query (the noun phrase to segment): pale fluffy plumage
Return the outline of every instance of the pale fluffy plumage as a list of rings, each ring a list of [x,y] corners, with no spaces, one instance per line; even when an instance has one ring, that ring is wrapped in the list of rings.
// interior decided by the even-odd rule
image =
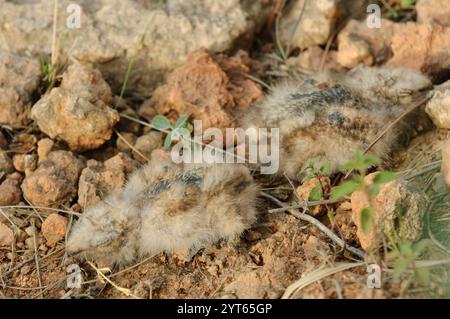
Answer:
[[[256,220],[255,202],[257,195],[257,189],[249,172],[245,166],[234,164],[224,164],[201,166],[180,166],[156,159],[152,161],[134,173],[123,190],[113,194],[98,204],[87,208],[80,219],[73,227],[66,246],[68,253],[81,253],[85,257],[95,259],[107,264],[126,264],[139,256],[189,249],[197,250],[221,239],[230,240],[239,235]]]
[[[240,122],[242,128],[280,128],[280,174],[285,173],[295,179],[303,164],[309,159],[319,156],[330,163],[332,172],[337,171],[341,165],[352,159],[357,149],[363,150],[374,140],[384,127],[398,115],[403,112],[415,93],[430,87],[431,83],[426,77],[413,70],[359,67],[343,75],[319,74],[302,82],[285,82],[275,87],[265,100],[249,109]],[[396,142],[399,128],[388,132],[372,149],[372,153],[384,159]]]

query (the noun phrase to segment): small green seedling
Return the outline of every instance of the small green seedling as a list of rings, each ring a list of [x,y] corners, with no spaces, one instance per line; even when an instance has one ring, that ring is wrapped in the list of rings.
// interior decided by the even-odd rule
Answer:
[[[174,125],[163,115],[156,115],[151,122],[152,127],[157,130],[166,133],[167,135],[164,142],[164,147],[169,150],[173,141],[177,141],[185,135],[182,134],[182,130],[186,130],[191,133],[193,130],[193,126],[188,122],[189,116],[185,115],[180,116]]]
[[[342,166],[342,169],[347,170],[355,170],[359,175],[353,175],[351,181],[346,181],[337,186],[332,188],[330,199],[338,199],[349,195],[356,191],[364,191],[368,196],[371,202],[375,198],[379,191],[381,185],[396,179],[398,175],[393,172],[380,172],[375,176],[371,185],[366,185],[364,180],[368,169],[379,164],[379,160],[377,157],[369,155],[365,155],[360,151],[355,152],[355,160],[347,163]],[[360,213],[361,215],[361,228],[364,233],[368,233],[371,228],[375,211],[372,204],[370,206],[362,209]]]
[[[48,80],[50,76],[52,68],[51,62],[49,60],[44,53],[41,52],[40,55],[40,65],[41,73],[43,74],[44,78],[44,80]]]
[[[393,267],[394,271],[393,276],[394,276],[394,280],[398,280],[404,272],[405,273],[409,269],[413,269],[416,276],[420,283],[425,285],[429,283],[429,268],[424,267],[420,268],[415,267],[415,262],[420,256],[428,245],[430,240],[424,239],[415,243],[403,242],[397,245],[394,245],[393,250],[388,253],[387,259],[394,262]]]
[[[308,201],[318,201],[323,199],[324,194],[324,190],[327,185],[323,185],[322,178],[323,177],[329,174],[329,163],[321,160],[323,159],[319,155],[307,161],[302,167],[300,171],[299,175],[304,175],[302,182],[303,183],[310,180],[314,178],[318,179],[317,185],[311,190],[309,194]]]

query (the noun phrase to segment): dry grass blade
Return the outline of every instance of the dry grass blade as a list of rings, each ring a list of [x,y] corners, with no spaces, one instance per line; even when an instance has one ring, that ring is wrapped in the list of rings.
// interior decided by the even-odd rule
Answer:
[[[299,219],[306,221],[312,224],[318,228],[323,232],[333,241],[342,248],[347,250],[352,253],[361,258],[364,259],[366,258],[366,254],[362,251],[354,247],[347,245],[344,240],[341,239],[323,224],[312,216],[302,213],[296,211],[288,208],[288,206],[274,197],[261,191],[261,195],[269,199],[274,202],[278,205],[284,208],[284,210],[288,212],[292,215]]]
[[[38,209],[51,211],[63,213],[71,215],[80,216],[82,214],[71,211],[59,209],[51,208],[52,207],[36,206],[30,206],[22,205],[24,206],[16,205],[11,205],[9,206],[0,206],[0,209]]]
[[[35,261],[36,268],[39,286],[42,287],[41,275],[40,270],[39,256],[37,248],[36,231],[36,229],[34,221],[32,223],[33,228],[34,226],[33,237],[33,241]],[[43,296],[42,293],[42,288],[41,291],[41,297]]]
[[[126,140],[118,131],[114,130],[114,131],[121,140],[132,150],[137,154],[143,158],[144,160],[149,161],[151,160],[143,154]]]
[[[307,286],[322,279],[334,274],[353,268],[364,266],[366,264],[363,262],[356,263],[343,263],[339,264],[334,267],[330,267],[318,269],[309,273],[302,278],[290,285],[285,291],[285,292],[281,298],[284,299],[297,298],[300,291]]]
[[[124,294],[129,297],[131,297],[135,299],[142,299],[132,294],[130,290],[119,286],[113,282],[105,275],[104,275],[102,271],[95,266],[92,262],[88,261],[87,263],[93,268],[101,279],[107,282],[120,292]]]

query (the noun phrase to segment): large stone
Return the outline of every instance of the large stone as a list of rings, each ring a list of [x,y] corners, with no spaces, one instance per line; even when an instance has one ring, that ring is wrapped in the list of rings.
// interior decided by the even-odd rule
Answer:
[[[212,0],[166,0],[161,9],[156,8],[156,1],[114,0],[79,0],[75,2],[68,0],[59,0],[59,21],[57,30],[59,34],[67,33],[64,49],[68,50],[73,47],[71,54],[81,62],[92,62],[113,81],[115,91],[120,89],[130,61],[134,61],[127,88],[149,95],[156,84],[160,82],[166,74],[181,64],[189,53],[203,47],[215,52],[219,52],[232,48],[239,39],[248,39],[257,29],[261,27],[270,8],[271,1],[235,0],[220,1]],[[53,1],[44,0],[28,1],[14,1],[0,0],[0,49],[17,52],[27,51],[37,55],[41,52],[49,52],[52,42]],[[74,3],[82,7],[80,28],[68,28],[66,21],[71,17],[67,11],[68,5]]]
[[[32,96],[39,86],[41,73],[37,59],[33,60],[5,52],[1,52],[1,48],[3,41],[0,41],[0,124],[8,125],[14,128],[24,127],[30,122],[29,117],[29,112],[32,102]],[[0,21],[2,21],[1,17],[3,10],[3,4],[0,0]],[[1,40],[1,31],[0,38]]]
[[[448,0],[418,0],[416,5],[417,17],[417,21],[420,23],[436,23],[445,26],[450,27],[450,6]]]
[[[48,246],[53,246],[59,241],[65,238],[66,232],[67,232],[68,222],[67,218],[55,213],[48,216],[42,224],[41,230],[44,237]]]
[[[121,189],[125,184],[127,175],[137,167],[137,163],[128,156],[123,153],[119,153],[119,154],[108,160],[103,163],[93,160],[89,160],[87,163],[87,167],[82,171],[79,182],[78,195],[78,202],[82,208],[95,204],[115,190]]]
[[[351,201],[353,220],[357,227],[357,235],[363,249],[367,250],[377,245],[383,233],[392,236],[394,231],[403,238],[413,241],[418,239],[422,233],[423,223],[423,215],[425,211],[426,198],[424,194],[419,193],[411,190],[405,183],[396,180],[391,182],[381,185],[380,190],[376,197],[370,200],[367,194],[363,191],[356,191],[351,194]],[[372,207],[375,211],[372,221],[371,227],[367,233],[363,232],[361,224],[361,210],[368,207]],[[373,178],[379,173],[375,172],[366,176],[365,181],[366,185],[371,185],[373,182]],[[400,220],[402,224],[399,226]]]
[[[338,45],[337,60],[343,65],[350,68],[360,63],[368,65],[386,63],[387,66],[408,68],[420,71],[430,76],[435,82],[439,82],[447,77],[448,69],[450,69],[450,52],[448,48],[450,44],[450,28],[435,24],[417,24],[412,22],[402,23],[396,23],[382,19],[380,28],[368,28],[366,21],[350,20],[346,26],[340,33],[338,37]]]
[[[70,152],[66,151],[55,151],[48,154],[47,160],[41,162],[36,170],[28,175],[24,180],[22,184],[22,190],[26,199],[30,201],[33,205],[40,206],[46,206],[63,204],[67,204],[74,198],[77,193],[77,184],[79,176],[85,164]]]
[[[325,44],[344,20],[348,18],[353,18],[358,19],[364,17],[366,13],[367,0],[360,0],[356,1],[350,0],[318,0],[314,1],[304,0],[294,0],[289,2],[283,10],[283,14],[280,24],[280,39],[286,49],[289,45],[291,49],[298,47],[302,49]]]
[[[8,178],[0,184],[0,206],[3,206],[16,205],[20,202],[21,198],[21,191],[19,186],[19,182],[17,180],[10,178]]]
[[[391,66],[395,66],[413,69],[420,71],[430,76],[435,82],[439,82],[444,79],[447,79],[450,66],[450,27],[445,27],[434,24],[417,24],[410,22],[396,26],[391,45],[393,56],[386,65]]]
[[[287,6],[284,11],[286,12],[281,19],[280,28],[280,35],[282,42],[286,46],[290,44],[294,47],[307,48],[313,46],[325,44],[332,32],[338,18],[339,12],[338,4],[340,0],[320,0],[316,1],[297,0],[291,1],[291,5]],[[297,26],[298,19],[301,14],[301,19]],[[293,32],[295,28],[295,34]]]
[[[436,90],[431,100],[427,104],[425,110],[432,120],[435,125],[439,128],[450,129],[450,88],[445,90]]]
[[[65,73],[60,87],[52,89],[49,94],[42,97],[32,108],[31,116],[37,123],[42,132],[53,138],[65,141],[73,151],[83,151],[97,148],[111,138],[113,126],[119,121],[118,112],[109,107],[112,103],[112,94],[109,85],[104,81],[100,72],[83,65],[72,64]]]

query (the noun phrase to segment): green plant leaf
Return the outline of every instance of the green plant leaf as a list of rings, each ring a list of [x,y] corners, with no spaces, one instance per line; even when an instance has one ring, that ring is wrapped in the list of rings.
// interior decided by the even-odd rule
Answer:
[[[360,187],[361,186],[357,183],[353,181],[347,181],[338,186],[332,188],[330,198],[333,199],[338,199],[342,197],[346,196],[352,193]]]
[[[373,166],[377,166],[380,162],[379,158],[376,157],[371,155],[366,155],[364,158],[363,163],[368,167],[366,168]]]
[[[411,257],[413,256],[413,252],[412,245],[408,243],[403,243],[399,245],[400,251],[405,257]]]
[[[344,170],[357,169],[358,167],[358,162],[354,161],[350,161],[346,163],[342,165],[341,164],[341,168]]]
[[[361,227],[362,230],[364,234],[368,234],[369,233],[372,226],[373,220],[373,219],[375,212],[373,208],[371,207],[367,207],[369,208],[363,208],[360,213]]]
[[[398,178],[398,174],[394,172],[391,172],[387,171],[385,172],[381,172],[377,174],[374,178],[373,182],[376,184],[381,184],[389,182],[394,180]]]
[[[429,268],[428,268],[422,267],[424,268],[419,268],[415,269],[415,274],[420,284],[421,283],[423,285],[428,285],[430,282],[430,272]]]
[[[302,183],[303,183],[310,180],[314,177],[314,174],[313,173],[309,173],[302,179]]]
[[[330,164],[328,162],[324,162],[321,166],[319,170],[321,174],[325,175],[329,173],[330,169]]]
[[[179,117],[174,126],[174,128],[179,128],[183,127],[186,123],[189,117],[188,115],[183,115]]]
[[[400,3],[400,7],[403,9],[409,9],[413,8],[416,3],[416,0],[401,0]]]
[[[169,133],[166,137],[164,143],[164,148],[168,149],[166,150],[170,149],[172,142],[172,133]]]
[[[191,133],[193,132],[194,128],[192,124],[188,123],[186,123],[185,128]]]
[[[160,115],[157,115],[152,119],[151,124],[155,129],[160,130],[165,130],[169,128],[172,128],[172,126],[169,120],[164,116]]]
[[[429,242],[429,240],[427,239],[423,239],[413,244],[412,248],[414,256],[417,257],[419,257],[427,246],[428,246]]]
[[[321,157],[319,156],[312,158],[306,161],[306,162],[302,167],[300,171],[300,174],[309,168],[313,168],[313,166],[321,160]]]
[[[310,192],[308,199],[308,201],[317,201],[321,200],[323,196],[323,192],[321,188],[313,188]]]
[[[403,258],[399,258],[394,264],[394,272],[393,274],[394,278],[398,279],[403,272],[408,268],[408,262],[407,260]]]
[[[327,213],[327,217],[329,218],[331,225],[333,225],[334,226],[336,222],[336,219],[335,214],[333,210],[329,210]]]

